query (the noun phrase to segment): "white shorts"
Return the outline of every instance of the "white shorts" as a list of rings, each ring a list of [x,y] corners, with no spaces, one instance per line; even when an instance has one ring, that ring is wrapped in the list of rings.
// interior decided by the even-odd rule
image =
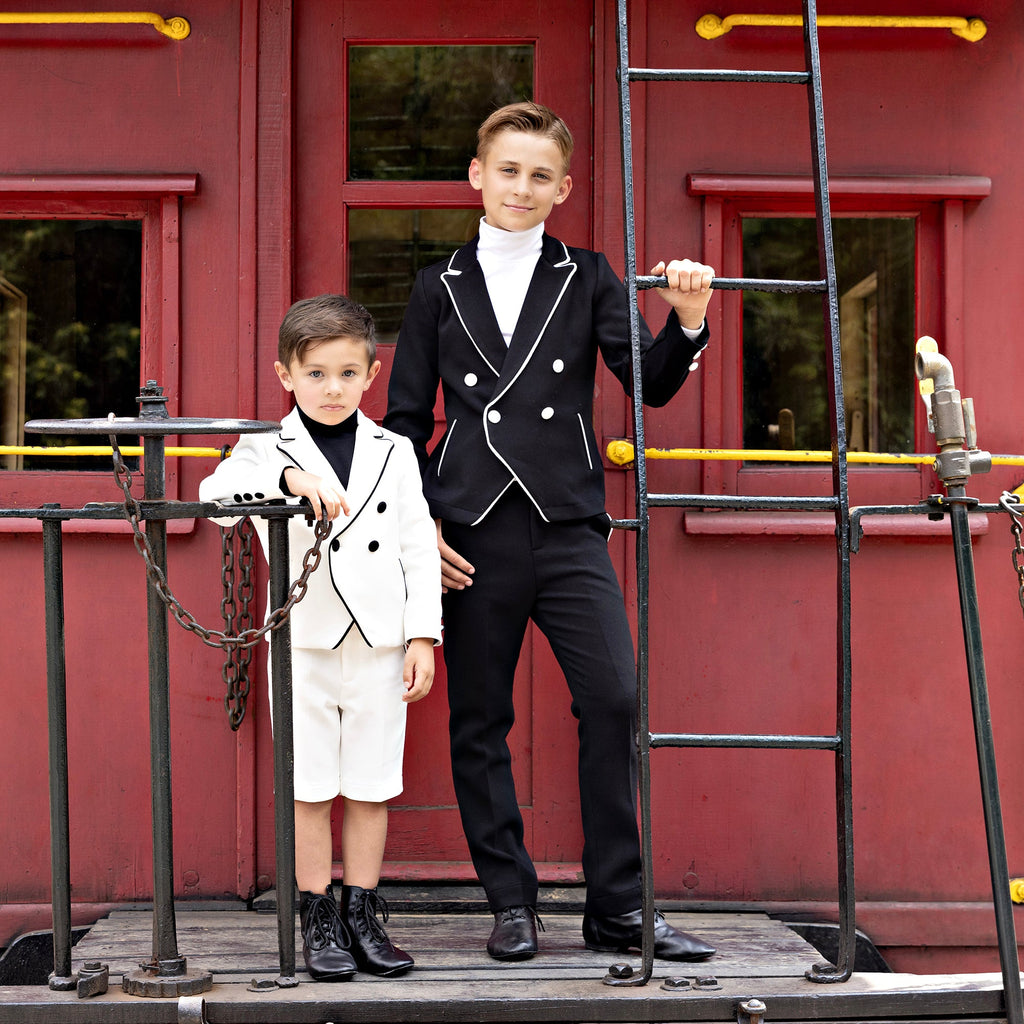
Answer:
[[[354,628],[335,650],[292,648],[294,768],[294,799],[311,803],[330,800],[339,795],[365,802],[384,802],[402,793],[402,774],[407,704],[401,699],[405,689],[402,677],[405,647],[370,648]]]

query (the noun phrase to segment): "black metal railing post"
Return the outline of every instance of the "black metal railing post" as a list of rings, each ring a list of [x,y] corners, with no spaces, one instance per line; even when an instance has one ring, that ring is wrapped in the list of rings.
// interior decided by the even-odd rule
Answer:
[[[155,996],[197,994],[213,986],[210,972],[188,972],[186,959],[178,952],[174,903],[169,661],[168,610],[154,582],[147,578],[147,615],[153,863],[153,933],[152,960],[123,976],[123,990],[129,994]],[[144,434],[144,501],[162,501],[166,495],[165,456],[165,435],[158,432]],[[146,519],[145,532],[154,565],[166,576],[167,564],[167,525],[164,519]],[[149,380],[139,396],[142,420],[168,420],[164,390]]]
[[[60,520],[44,518],[42,522],[48,712],[49,786],[54,969],[49,979],[49,988],[55,991],[72,990],[78,982],[72,971],[71,949],[70,864],[66,678],[66,651],[64,615],[62,526]]]
[[[978,449],[972,399],[963,399],[955,387],[952,367],[947,359],[921,344],[926,341],[934,345],[933,339],[920,339],[914,369],[919,380],[931,382],[930,394],[926,388],[930,428],[934,434],[939,452],[934,466],[947,491],[946,503],[950,517],[978,762],[1007,1024],[1024,1024],[1024,1007],[996,765],[969,520],[969,507],[978,503],[966,495],[966,484],[973,474],[988,472],[992,463],[990,454]]]
[[[276,984],[283,988],[297,986],[295,944],[295,907],[294,790],[293,769],[294,765],[290,623],[287,619],[271,636],[271,659],[274,771],[276,880],[280,974]],[[270,602],[273,607],[282,607],[287,596],[289,580],[289,521],[285,518],[271,518],[268,525],[270,585]]]

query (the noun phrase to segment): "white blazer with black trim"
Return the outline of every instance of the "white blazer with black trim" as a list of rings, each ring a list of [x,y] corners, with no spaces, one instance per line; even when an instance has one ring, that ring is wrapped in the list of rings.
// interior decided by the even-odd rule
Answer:
[[[354,627],[370,646],[400,646],[417,636],[441,641],[441,582],[436,530],[423,495],[417,461],[410,440],[383,428],[357,410],[358,422],[347,496],[351,512],[335,519],[330,537],[325,541],[321,563],[310,577],[308,591],[291,615],[291,640],[295,647],[335,649]],[[226,460],[199,485],[200,501],[215,501],[227,506],[283,499],[298,502],[280,490],[281,472],[290,465],[311,472],[341,490],[340,481],[302,422],[296,409],[283,418],[279,433],[243,435]],[[313,531],[303,516],[293,516],[289,526],[289,550],[292,579],[301,573],[303,555],[313,544]],[[267,521],[255,516],[253,521],[265,552],[269,552]]]

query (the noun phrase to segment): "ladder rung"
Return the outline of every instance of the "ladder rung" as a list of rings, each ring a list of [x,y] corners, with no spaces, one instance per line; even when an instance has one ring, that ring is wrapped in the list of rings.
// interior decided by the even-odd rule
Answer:
[[[650,747],[717,747],[796,749],[814,749],[837,750],[842,746],[842,739],[839,735],[825,736],[803,736],[724,734],[682,734],[650,733]]]
[[[648,494],[648,507],[678,507],[724,509],[743,511],[835,511],[839,506],[839,498],[834,496],[815,497],[729,496],[673,494]],[[609,522],[612,529],[639,530],[642,523],[638,519],[613,519]]]
[[[665,69],[631,68],[626,71],[628,81],[711,81],[734,82],[765,82],[787,84],[806,84],[809,80],[809,73],[805,71],[738,70],[718,69]]]
[[[758,511],[833,511],[839,507],[839,499],[835,496],[806,497],[802,496],[739,496],[683,494],[648,494],[648,504],[653,507],[682,507],[728,509]]]
[[[797,280],[746,278],[716,278],[712,282],[712,288],[719,290],[741,290],[788,293],[823,293],[827,291],[827,282],[823,280]],[[666,287],[668,282],[666,276],[637,275],[636,282],[638,290]]]

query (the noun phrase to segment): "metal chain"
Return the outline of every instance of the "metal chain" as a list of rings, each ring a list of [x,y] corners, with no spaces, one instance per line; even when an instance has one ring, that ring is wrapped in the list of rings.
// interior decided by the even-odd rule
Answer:
[[[1020,497],[1010,492],[1004,491],[1000,499],[1000,504],[1010,515],[1010,526],[1014,541],[1014,548],[1011,554],[1012,563],[1018,579],[1018,596],[1021,607],[1024,613],[1024,544],[1022,544],[1022,533],[1024,533],[1024,515],[1020,508]]]
[[[255,530],[250,517],[244,517],[230,527],[222,528],[222,582],[224,595],[221,604],[225,634],[236,635],[251,628],[253,623],[251,606],[253,595],[252,570],[252,540]],[[237,731],[243,721],[251,683],[249,669],[252,659],[252,648],[233,645],[227,650],[222,669],[222,676],[225,686],[224,704],[232,731]],[[236,593],[241,606],[236,603]]]
[[[317,520],[314,525],[315,544],[304,554],[300,576],[290,585],[284,604],[269,613],[263,626],[257,629],[246,629],[233,636],[224,632],[203,627],[180,603],[169,588],[164,573],[156,564],[149,540],[138,524],[142,516],[141,506],[131,493],[131,474],[124,462],[114,435],[110,435],[116,481],[124,494],[126,516],[131,525],[135,546],[145,563],[148,577],[164,603],[181,627],[194,633],[208,646],[229,650],[233,647],[252,648],[268,633],[279,629],[287,619],[293,607],[305,597],[310,576],[320,563],[322,542],[330,535],[332,525],[327,519]]]

